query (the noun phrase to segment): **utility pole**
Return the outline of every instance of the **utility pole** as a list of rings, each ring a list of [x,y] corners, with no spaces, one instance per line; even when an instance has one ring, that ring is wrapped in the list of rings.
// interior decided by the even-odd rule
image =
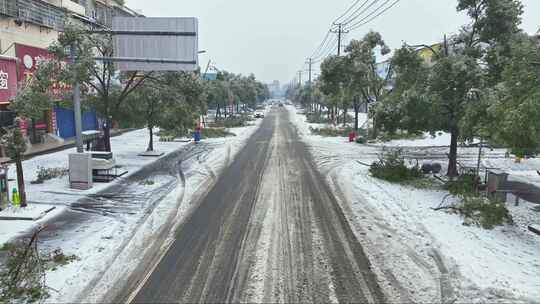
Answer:
[[[307,62],[309,67],[308,72],[309,70],[309,74],[308,83],[311,88],[312,78],[312,58],[308,58],[308,62]]]
[[[82,131],[82,121],[80,91],[80,83],[76,80],[73,86],[73,94],[74,114],[75,118],[76,140],[76,147],[79,154],[84,152],[83,146]],[[76,46],[72,45],[70,49],[70,53],[72,60],[72,64],[76,64]],[[77,79],[77,75],[74,75],[74,78]]]
[[[302,85],[302,71],[300,71],[302,70],[298,71],[299,79],[298,77],[299,83],[299,87],[303,86]]]
[[[337,56],[339,56],[341,55],[342,41],[343,34],[350,32],[343,29],[343,24],[341,23],[337,23],[339,24],[334,24],[338,26],[338,28],[339,29],[330,31],[333,33],[337,33],[338,35],[338,43]]]
[[[308,97],[309,99],[308,101],[310,109],[311,112],[312,102],[312,65],[313,61],[312,58],[308,58],[308,62],[307,62],[309,67],[308,72],[309,70],[308,86],[309,93]]]

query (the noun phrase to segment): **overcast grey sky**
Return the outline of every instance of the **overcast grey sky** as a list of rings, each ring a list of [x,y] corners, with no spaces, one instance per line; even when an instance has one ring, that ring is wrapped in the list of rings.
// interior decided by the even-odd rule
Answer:
[[[349,0],[329,0],[323,1],[305,0],[132,0],[127,0],[127,5],[134,9],[139,9],[147,16],[162,16],[195,17],[199,18],[200,38],[200,48],[208,52],[200,56],[200,63],[203,69],[209,59],[215,62],[218,68],[244,74],[254,73],[258,79],[267,82],[277,79],[283,83],[291,81],[299,69],[306,67],[302,64],[319,45],[331,22],[345,11],[353,1]],[[394,7],[370,23],[348,34],[345,41],[355,38],[360,38],[371,29],[379,31],[391,49],[397,48],[405,41],[412,44],[440,42],[443,35],[456,32],[468,19],[462,14],[458,14],[455,9],[457,0],[403,0]],[[521,0],[525,7],[522,27],[529,32],[536,32],[540,26],[540,0]]]

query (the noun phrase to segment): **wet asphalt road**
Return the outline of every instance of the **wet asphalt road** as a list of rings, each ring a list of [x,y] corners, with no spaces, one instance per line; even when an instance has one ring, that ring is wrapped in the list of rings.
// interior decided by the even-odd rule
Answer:
[[[259,129],[251,138],[192,213],[177,230],[175,240],[149,275],[141,274],[145,278],[136,289],[124,292],[133,303],[211,302],[328,302],[334,300],[341,302],[383,302],[384,298],[362,248],[356,239],[330,189],[323,178],[316,170],[307,148],[299,139],[285,109],[275,107],[267,116]]]

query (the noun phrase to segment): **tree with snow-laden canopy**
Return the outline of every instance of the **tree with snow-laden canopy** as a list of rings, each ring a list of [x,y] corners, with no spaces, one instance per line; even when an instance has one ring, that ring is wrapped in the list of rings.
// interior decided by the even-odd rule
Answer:
[[[377,112],[378,121],[386,130],[393,131],[400,129],[416,132],[421,131],[434,132],[445,131],[451,134],[448,170],[447,175],[457,176],[457,151],[458,141],[477,137],[498,139],[503,143],[515,147],[516,143],[502,135],[507,133],[504,129],[517,131],[516,123],[533,113],[520,106],[516,108],[520,115],[507,113],[496,115],[501,109],[495,105],[502,103],[501,84],[508,83],[503,91],[508,89],[509,68],[517,58],[514,54],[516,37],[522,35],[518,27],[521,21],[520,17],[523,11],[519,0],[459,0],[457,10],[466,12],[472,21],[462,28],[459,34],[445,41],[441,51],[433,50],[434,62],[432,67],[423,62],[413,48],[406,45],[396,52],[392,60],[396,75],[396,86],[393,92],[378,105]],[[532,122],[530,117],[520,122]],[[505,107],[511,105],[505,102]],[[530,101],[535,99],[529,96]]]

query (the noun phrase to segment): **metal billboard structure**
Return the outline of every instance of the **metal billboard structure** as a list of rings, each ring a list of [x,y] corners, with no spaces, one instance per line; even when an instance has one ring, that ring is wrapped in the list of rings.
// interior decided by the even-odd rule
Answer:
[[[120,71],[192,71],[198,69],[198,19],[190,17],[178,18],[177,17],[165,18],[129,17],[114,17],[112,27],[114,42],[114,56],[113,60]]]
[[[94,57],[95,61],[113,62],[119,71],[193,71],[198,69],[198,20],[194,18],[156,18],[134,17],[114,17],[112,30],[98,31],[88,31],[95,34],[108,34],[113,35],[114,57]],[[70,157],[70,170],[80,169],[88,174],[84,180],[78,181],[79,184],[84,184],[91,188],[91,167],[87,166],[83,148],[80,91],[80,84],[75,82],[73,88],[73,98],[75,118],[77,155]],[[76,46],[71,45],[71,57],[74,63],[77,57]]]

